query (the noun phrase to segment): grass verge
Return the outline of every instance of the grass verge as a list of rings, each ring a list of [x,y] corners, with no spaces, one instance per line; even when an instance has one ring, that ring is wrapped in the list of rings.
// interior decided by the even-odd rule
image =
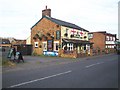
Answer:
[[[2,66],[7,66],[11,67],[12,66],[16,66],[16,64],[5,58],[2,58],[1,63]]]

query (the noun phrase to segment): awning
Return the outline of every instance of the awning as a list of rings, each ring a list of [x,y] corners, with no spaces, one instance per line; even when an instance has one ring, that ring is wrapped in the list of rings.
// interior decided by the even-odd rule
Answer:
[[[63,42],[69,43],[80,44],[94,44],[92,42],[88,41],[79,40],[71,39],[63,39],[62,38]]]

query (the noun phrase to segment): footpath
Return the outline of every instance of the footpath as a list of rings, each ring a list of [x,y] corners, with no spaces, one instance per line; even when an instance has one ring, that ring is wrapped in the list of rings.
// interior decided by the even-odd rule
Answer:
[[[42,68],[55,65],[68,64],[69,63],[78,62],[86,60],[91,60],[93,58],[99,58],[103,56],[115,55],[113,53],[111,54],[107,54],[101,55],[91,56],[80,58],[74,58],[76,59],[72,58],[66,58],[56,57],[42,56],[23,56],[24,58],[24,62],[25,60],[24,64],[22,61],[19,63],[15,62],[15,65],[11,66],[3,66],[2,69],[2,73],[7,72],[20,70],[38,68]]]

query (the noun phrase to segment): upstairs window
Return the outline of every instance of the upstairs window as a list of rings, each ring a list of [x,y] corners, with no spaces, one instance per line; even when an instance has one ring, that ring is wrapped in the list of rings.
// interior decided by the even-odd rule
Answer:
[[[109,36],[106,36],[106,40],[109,41]]]
[[[59,40],[60,38],[60,30],[56,31],[56,39]]]
[[[113,40],[111,36],[110,39],[111,42]]]
[[[89,39],[93,38],[93,34],[91,33],[89,34],[88,35]]]
[[[115,37],[113,37],[113,41],[115,41]]]

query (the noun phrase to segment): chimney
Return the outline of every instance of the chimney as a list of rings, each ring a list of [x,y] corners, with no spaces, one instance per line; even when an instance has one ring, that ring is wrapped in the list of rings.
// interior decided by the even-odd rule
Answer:
[[[43,11],[42,9],[42,18],[43,16],[47,16],[51,17],[51,9],[47,9],[47,5],[46,7]]]

